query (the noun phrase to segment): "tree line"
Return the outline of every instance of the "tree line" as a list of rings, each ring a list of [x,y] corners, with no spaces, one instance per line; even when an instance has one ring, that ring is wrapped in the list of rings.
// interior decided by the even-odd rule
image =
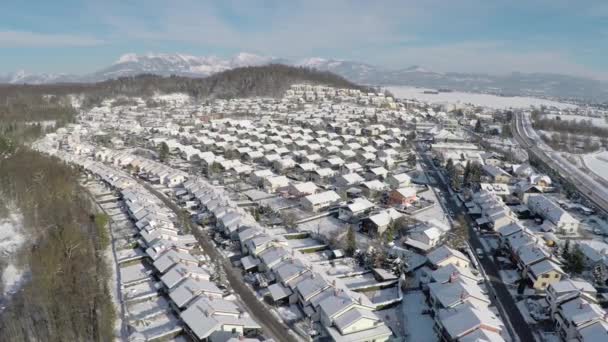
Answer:
[[[80,94],[84,95],[83,106],[88,107],[98,105],[106,98],[132,96],[148,98],[158,93],[186,93],[199,100],[219,98],[225,99],[239,97],[280,97],[293,84],[302,83],[328,85],[332,87],[358,89],[365,92],[374,92],[376,89],[357,85],[331,72],[301,67],[296,67],[277,64],[270,65],[237,68],[218,73],[204,78],[194,78],[179,76],[161,76],[146,74],[119,78],[96,83],[73,83],[42,85],[0,85],[0,103],[5,98],[20,95],[32,95],[41,96],[49,94],[59,95]]]
[[[112,341],[115,315],[107,284],[110,273],[103,254],[108,241],[104,218],[94,214],[91,203],[78,183],[78,171],[54,158],[46,156],[18,145],[11,153],[5,153],[0,162],[0,196],[4,203],[9,203],[20,210],[28,241],[21,250],[20,257],[31,275],[20,291],[11,297],[7,307],[0,316],[0,341]]]
[[[541,130],[559,132],[581,135],[589,135],[604,138],[608,138],[608,128],[597,126],[590,120],[562,120],[558,117],[553,119],[551,118],[545,118],[541,116],[537,116],[537,118],[533,120],[532,124],[534,129]]]

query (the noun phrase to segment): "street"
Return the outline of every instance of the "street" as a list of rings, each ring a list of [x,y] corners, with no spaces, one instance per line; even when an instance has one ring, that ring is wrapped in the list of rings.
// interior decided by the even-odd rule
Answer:
[[[455,201],[453,197],[449,195],[451,190],[444,177],[433,177],[438,180],[437,185],[446,200],[445,203],[448,209],[452,211],[456,216],[463,215],[469,228],[469,242],[474,251],[481,249],[484,253],[484,258],[477,258],[486,275],[492,289],[494,289],[496,297],[495,300],[499,301],[499,308],[503,309],[513,329],[512,334],[515,333],[520,341],[534,341],[535,339],[531,329],[517,307],[515,301],[500,277],[498,268],[494,262],[492,257],[485,254],[485,250],[477,234],[473,228],[473,223],[468,214],[460,202]],[[438,173],[440,172],[434,165],[427,155],[417,146],[420,155],[426,170],[433,170]]]
[[[190,230],[200,244],[203,250],[209,257],[213,261],[220,260],[223,268],[226,272],[226,277],[231,287],[245,305],[251,315],[263,328],[264,332],[266,332],[277,341],[283,341],[296,342],[299,340],[288,333],[290,329],[286,326],[273,315],[247,286],[243,280],[240,269],[234,267],[228,259],[218,252],[210,237],[196,226],[188,222]],[[145,182],[138,181],[144,186],[153,194],[159,198],[164,204],[178,215],[182,211],[176,204]]]

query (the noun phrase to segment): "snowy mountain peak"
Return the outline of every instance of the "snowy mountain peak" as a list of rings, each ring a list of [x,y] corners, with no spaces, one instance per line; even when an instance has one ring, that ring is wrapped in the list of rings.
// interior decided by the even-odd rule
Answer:
[[[118,64],[127,63],[134,63],[138,62],[138,58],[137,54],[133,53],[128,53],[121,56],[120,56],[118,60],[114,62],[114,65]]]
[[[258,65],[265,64],[270,62],[275,58],[271,57],[267,57],[245,52],[241,52],[236,55],[231,59],[231,63],[236,66],[245,66]]]
[[[410,72],[428,73],[433,72],[427,69],[417,65],[413,65],[413,66],[406,68],[405,71]]]

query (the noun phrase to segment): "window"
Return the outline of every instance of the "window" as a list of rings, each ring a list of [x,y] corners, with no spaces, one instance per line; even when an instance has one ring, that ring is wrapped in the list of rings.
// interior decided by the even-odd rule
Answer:
[[[557,273],[553,276],[556,278],[560,278],[560,274]]]
[[[544,274],[543,273],[542,278],[548,278],[551,276],[548,274]]]
[[[546,287],[547,283],[546,285],[546,282],[541,282],[540,286],[543,288]]]

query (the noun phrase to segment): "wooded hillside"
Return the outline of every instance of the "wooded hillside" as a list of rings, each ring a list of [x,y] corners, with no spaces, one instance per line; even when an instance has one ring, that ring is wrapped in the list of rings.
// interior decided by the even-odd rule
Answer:
[[[158,93],[169,93],[180,92],[189,94],[200,100],[215,98],[250,97],[256,96],[279,97],[294,83],[304,83],[326,85],[335,87],[359,89],[365,91],[372,90],[353,83],[340,76],[329,72],[277,64],[272,65],[238,68],[218,73],[205,78],[193,78],[177,76],[164,77],[153,75],[141,75],[133,77],[127,77],[90,84],[14,85],[0,85],[0,102],[7,97],[13,97],[17,94],[24,95],[36,95],[53,94],[57,95],[76,94],[85,94],[90,104],[98,103],[100,99],[117,96],[137,96],[146,97]]]

